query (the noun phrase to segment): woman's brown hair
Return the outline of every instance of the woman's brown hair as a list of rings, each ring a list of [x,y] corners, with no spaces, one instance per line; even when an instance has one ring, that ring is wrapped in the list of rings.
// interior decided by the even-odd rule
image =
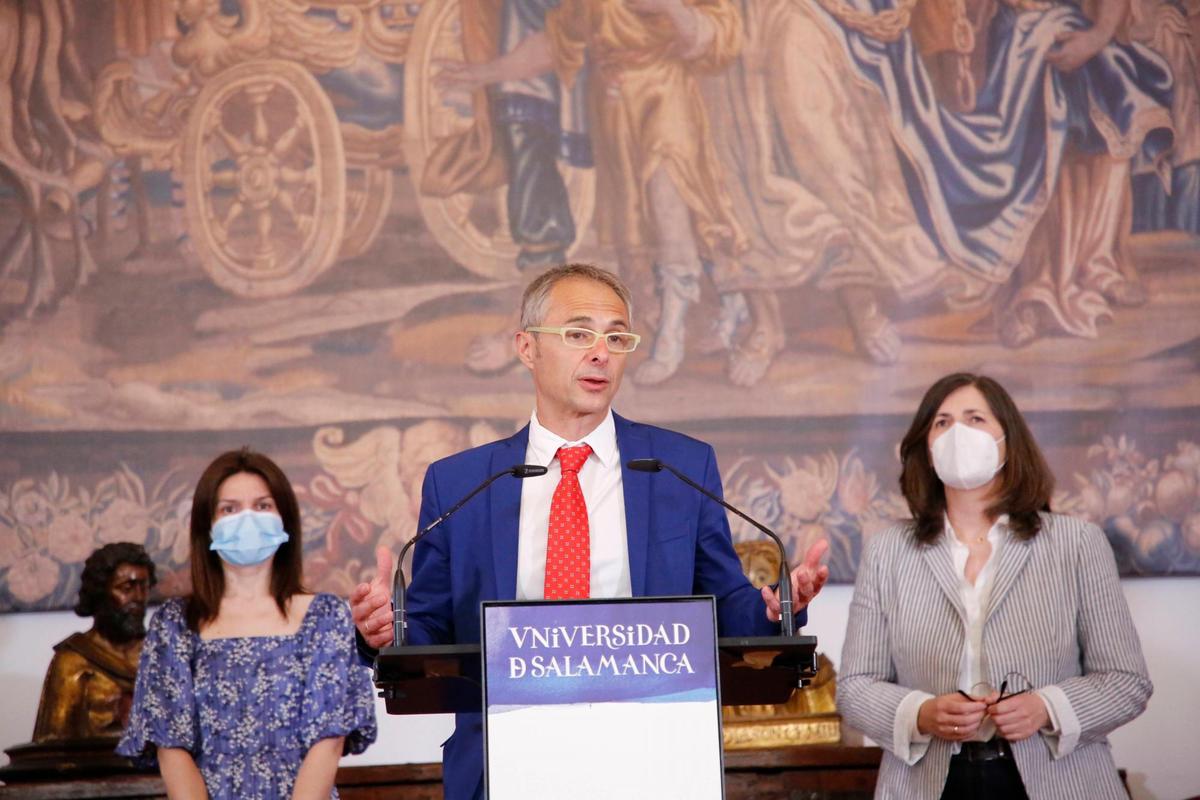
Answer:
[[[900,487],[914,519],[916,541],[930,545],[943,533],[946,504],[944,488],[933,467],[928,442],[928,436],[939,409],[947,397],[955,391],[966,386],[974,386],[983,395],[1006,437],[1006,460],[999,473],[1000,481],[987,512],[992,519],[1008,513],[1010,530],[1020,539],[1029,539],[1037,535],[1041,526],[1039,511],[1049,511],[1054,478],[1033,436],[1011,397],[1001,385],[990,377],[968,373],[955,373],[940,379],[926,392],[901,444],[900,453],[902,464]]]
[[[192,591],[186,602],[186,616],[188,627],[197,633],[201,625],[212,621],[218,614],[225,587],[224,566],[218,554],[210,549],[212,527],[217,506],[219,488],[226,479],[238,473],[250,473],[260,476],[268,487],[289,538],[274,554],[271,567],[270,589],[279,610],[286,618],[291,597],[303,592],[302,538],[299,508],[292,486],[279,466],[266,456],[244,447],[240,450],[226,452],[217,457],[203,472],[197,484],[193,499],[190,522],[190,539],[191,549],[190,568]]]

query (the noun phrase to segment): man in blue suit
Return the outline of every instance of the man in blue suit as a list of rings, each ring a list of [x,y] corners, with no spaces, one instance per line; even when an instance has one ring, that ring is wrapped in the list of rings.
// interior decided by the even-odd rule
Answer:
[[[720,635],[777,635],[780,601],[772,589],[755,590],[743,575],[723,509],[680,481],[625,468],[630,459],[655,458],[674,466],[711,491],[722,492],[714,451],[709,445],[675,432],[626,420],[610,411],[628,356],[641,338],[630,330],[630,292],[614,274],[591,265],[570,264],[544,272],[527,287],[522,304],[521,330],[515,334],[516,351],[535,381],[535,408],[529,425],[510,438],[465,451],[432,464],[425,475],[419,524],[423,528],[491,475],[520,463],[547,464],[547,475],[522,481],[501,479],[417,544],[407,606],[410,644],[478,643],[481,601],[558,597],[546,576],[559,564],[550,512],[561,508],[556,495],[567,482],[557,454],[563,449],[589,448],[575,476],[586,507],[585,597],[612,597],[714,594]],[[455,733],[443,746],[445,796],[449,800],[482,797],[482,718],[477,712],[457,716]],[[376,580],[359,585],[351,595],[352,612],[363,643],[374,649],[392,642],[391,553],[380,547]],[[806,621],[805,607],[825,583],[829,570],[818,563],[828,545],[822,539],[791,574],[798,625]]]

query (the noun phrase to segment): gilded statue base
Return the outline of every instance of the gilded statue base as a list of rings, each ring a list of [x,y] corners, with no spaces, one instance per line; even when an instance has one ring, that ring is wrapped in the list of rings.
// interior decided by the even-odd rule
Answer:
[[[825,655],[818,654],[818,672],[808,686],[794,691],[786,703],[775,705],[752,705],[723,707],[723,742],[725,750],[769,749],[799,745],[838,744],[842,741],[841,718],[836,709],[836,675],[832,663]],[[744,572],[756,589],[774,581],[779,576],[780,562],[778,551],[773,543],[755,540],[734,545]]]
[[[832,664],[826,656],[818,654],[818,672],[809,687],[795,690],[788,702],[776,705],[754,705],[730,706],[723,709],[723,742],[726,750],[770,748],[812,744],[836,744],[842,740],[841,718],[836,709],[836,677]]]
[[[800,718],[727,723],[723,727],[723,745],[726,750],[764,749],[800,745],[825,744],[838,744],[841,740],[841,717],[837,714],[822,714]]]

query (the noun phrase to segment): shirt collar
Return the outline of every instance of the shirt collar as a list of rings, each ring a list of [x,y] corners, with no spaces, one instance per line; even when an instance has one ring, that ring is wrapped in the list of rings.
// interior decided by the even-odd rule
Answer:
[[[578,441],[568,441],[544,427],[539,421],[535,409],[531,415],[528,450],[528,457],[531,463],[546,465],[551,463],[560,446],[573,446],[586,443],[592,448],[592,455],[597,458],[602,467],[609,468],[619,461],[614,418],[610,407],[605,417],[597,427]]]

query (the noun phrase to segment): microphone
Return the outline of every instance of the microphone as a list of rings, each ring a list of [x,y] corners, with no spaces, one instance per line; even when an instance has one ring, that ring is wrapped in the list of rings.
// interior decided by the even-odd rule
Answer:
[[[422,529],[403,546],[399,555],[393,581],[392,597],[394,613],[393,630],[393,646],[397,647],[404,646],[406,639],[407,620],[406,609],[406,586],[402,566],[405,555],[418,541],[453,515],[469,501],[496,481],[505,476],[510,476],[520,479],[544,475],[548,470],[546,466],[527,464],[518,464],[490,476],[449,509]]]
[[[781,615],[781,632],[783,636],[790,637],[796,633],[792,599],[790,575],[785,546],[777,535],[771,530],[688,477],[670,465],[656,458],[640,458],[626,462],[626,467],[634,471],[655,473],[666,470],[682,481],[744,520],[773,540],[778,547],[781,563],[779,580]]]

